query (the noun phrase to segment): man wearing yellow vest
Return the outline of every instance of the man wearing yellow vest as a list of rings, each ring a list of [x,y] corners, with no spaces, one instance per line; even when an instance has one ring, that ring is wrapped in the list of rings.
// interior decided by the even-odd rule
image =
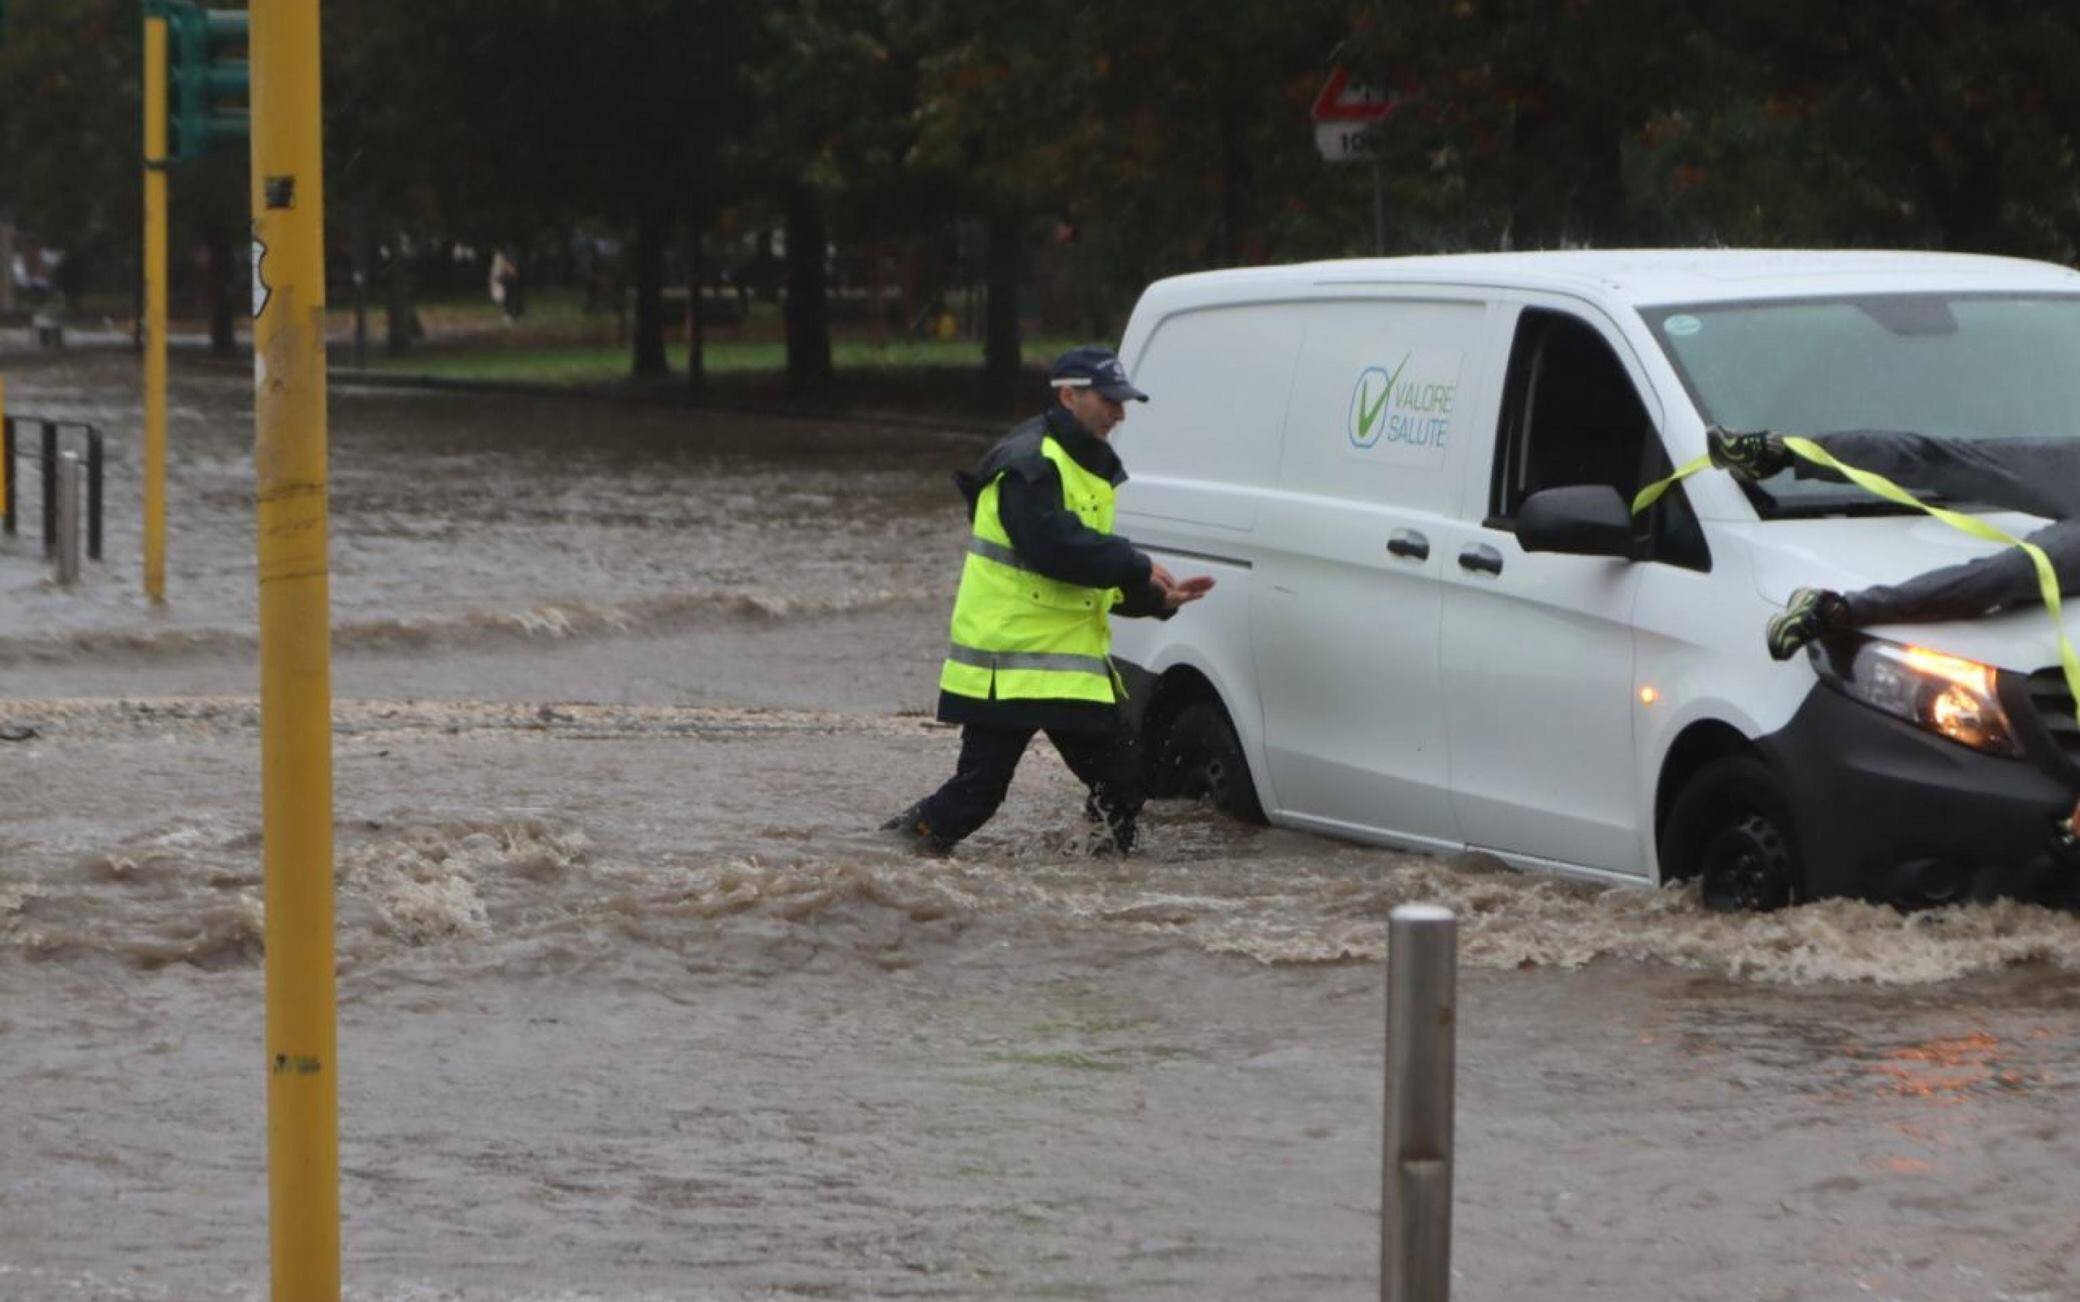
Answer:
[[[951,621],[951,646],[941,674],[938,719],[964,726],[956,774],[935,792],[883,826],[919,850],[942,855],[988,820],[1003,801],[1017,765],[1034,734],[1043,730],[1074,774],[1091,789],[1085,812],[1106,825],[1099,849],[1130,850],[1144,794],[1140,756],[1118,708],[1124,691],[1109,661],[1109,615],[1168,617],[1212,588],[1210,576],[1178,580],[1113,530],[1115,490],[1128,476],[1108,441],[1129,400],[1147,401],[1110,350],[1085,345],[1060,356],[1050,370],[1056,405],[1013,430],[984,456],[975,472],[956,476],[968,506],[973,528]]]

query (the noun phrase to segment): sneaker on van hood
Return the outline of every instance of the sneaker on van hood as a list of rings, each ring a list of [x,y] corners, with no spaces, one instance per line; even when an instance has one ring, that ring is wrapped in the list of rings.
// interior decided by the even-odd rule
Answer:
[[[1734,434],[1713,426],[1706,434],[1707,452],[1713,466],[1727,471],[1743,482],[1753,482],[1773,476],[1791,465],[1793,458],[1780,436],[1770,433]]]
[[[1766,636],[1769,652],[1774,660],[1787,661],[1801,648],[1826,632],[1846,625],[1847,603],[1841,595],[1825,589],[1802,587],[1791,593],[1785,612],[1772,617],[1768,622]]]

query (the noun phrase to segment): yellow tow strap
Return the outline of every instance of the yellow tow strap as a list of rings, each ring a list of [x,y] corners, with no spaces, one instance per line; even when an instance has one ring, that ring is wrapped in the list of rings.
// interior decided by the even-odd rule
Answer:
[[[1782,436],[1782,444],[1797,456],[1835,471],[1872,494],[1895,503],[1921,510],[1970,536],[2023,549],[2035,566],[2041,598],[2051,617],[2058,640],[2062,666],[2067,685],[2076,703],[2076,720],[2080,720],[2080,657],[2064,628],[2059,580],[2047,554],[2039,547],[1972,515],[1928,504],[1883,476],[1841,463],[1811,438]],[[1645,487],[1634,497],[1633,514],[1644,512],[1678,482],[1710,467],[1709,455],[1700,456],[1677,468],[1673,475]]]
[[[1643,487],[1636,495],[1632,504],[1632,514],[1637,515],[1644,512],[1656,502],[1671,488],[1681,481],[1710,468],[1709,454],[1701,455],[1678,467],[1672,475]]]

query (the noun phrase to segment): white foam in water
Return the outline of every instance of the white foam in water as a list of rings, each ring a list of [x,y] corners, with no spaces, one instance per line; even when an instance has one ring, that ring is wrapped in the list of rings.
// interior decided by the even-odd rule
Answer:
[[[11,883],[0,883],[0,938],[18,944],[24,925],[22,916],[29,902],[39,891],[33,884],[15,882]]]
[[[342,888],[373,903],[389,933],[415,946],[450,938],[490,939],[493,929],[483,892],[484,882],[496,878],[535,878],[567,867],[584,856],[587,842],[581,833],[555,831],[536,821],[479,826],[455,825],[410,830],[405,836],[350,847],[342,856],[338,875]]]
[[[1204,948],[1275,964],[1382,960],[1387,950],[1386,914],[1398,903],[1444,904],[1459,918],[1459,956],[1465,965],[1484,968],[1579,968],[1599,959],[1652,962],[1770,983],[1865,982],[1890,985],[1929,984],[2032,961],[2080,970],[2080,920],[2068,913],[2007,901],[1906,914],[1882,905],[1835,899],[1769,914],[1723,915],[1703,910],[1694,887],[1662,890],[1589,888],[1545,877],[1462,871],[1442,861],[1409,858],[1369,889],[1321,881],[1303,882],[1275,908],[1208,910],[1191,920],[1190,933]]]
[[[898,929],[1029,914],[1154,937],[1270,965],[1380,962],[1386,954],[1388,914],[1400,903],[1440,903],[1458,918],[1461,963],[1487,969],[1578,968],[1601,959],[1663,964],[1759,983],[1925,985],[2029,962],[2080,970],[2080,917],[2008,901],[1905,914],[1888,907],[1838,899],[1768,914],[1720,915],[1702,909],[1694,889],[1600,889],[1549,877],[1514,873],[1476,855],[1445,860],[1294,842],[1313,853],[1214,856],[1188,838],[1191,858],[1168,858],[1160,829],[1145,854],[1123,861],[1078,854],[1076,827],[1042,839],[1015,838],[1001,857],[984,848],[943,861],[881,851],[775,861],[749,855],[681,866],[589,859],[582,834],[531,823],[419,831],[351,850],[343,883],[374,902],[391,933],[413,945],[492,937],[483,892],[491,881],[528,896],[535,917],[635,916],[640,929],[620,936],[669,944],[673,921],[758,917],[794,926],[827,926],[843,911],[854,923],[879,913]],[[568,872],[553,906],[530,880]],[[871,944],[893,943],[878,923]]]
[[[1377,963],[1385,954],[1388,914],[1398,903],[1439,902],[1459,917],[1461,960],[1470,967],[1573,969],[1600,960],[1652,963],[1760,982],[1924,985],[2030,963],[2080,970],[2080,916],[2006,901],[1905,914],[1887,907],[1833,900],[1766,915],[1724,916],[1703,911],[1693,890],[1604,889],[1509,870],[1479,854],[1440,859],[1365,849],[1289,831],[1244,827],[1188,803],[1152,805],[1138,852],[1126,859],[1090,857],[1079,786],[1049,751],[1037,748],[1014,801],[950,860],[919,860],[864,832],[834,834],[820,817],[864,824],[848,811],[787,821],[798,797],[780,776],[823,765],[832,746],[876,754],[923,738],[916,720],[810,711],[445,701],[340,701],[334,716],[339,733],[388,748],[459,736],[487,746],[506,738],[670,739],[673,745],[756,744],[732,758],[759,776],[719,824],[690,808],[679,831],[611,825],[616,849],[600,856],[568,817],[398,823],[374,836],[344,835],[338,850],[343,950],[365,965],[403,948],[522,943],[546,936],[593,936],[586,944],[697,946],[713,938],[688,926],[745,915],[745,953],[819,939],[806,928],[845,928],[847,945],[877,960],[912,935],[941,935],[987,919],[1051,918],[1270,964]],[[203,807],[110,845],[68,822],[43,846],[55,867],[23,877],[0,866],[0,940],[47,956],[77,949],[210,965],[257,960],[257,901],[258,829]],[[129,741],[240,739],[258,730],[251,698],[195,697],[136,702],[66,699],[19,703],[10,716],[37,726],[55,747]],[[699,839],[660,854],[658,835]],[[748,849],[788,847],[784,857]]]
[[[359,964],[381,964],[399,948],[522,945],[542,936],[590,936],[589,945],[700,948],[735,927],[751,956],[827,940],[879,962],[914,938],[957,934],[970,922],[1048,918],[1275,965],[1380,962],[1386,951],[1388,913],[1399,903],[1442,903],[1458,916],[1460,961],[1475,969],[1578,968],[1599,960],[1660,964],[1760,983],[1922,985],[2033,963],[2080,970],[2080,916],[2006,901],[1909,914],[1853,901],[1828,901],[1765,915],[1724,916],[1702,910],[1694,890],[1603,889],[1508,870],[1478,855],[1439,859],[1362,849],[1280,830],[1244,828],[1189,806],[1158,806],[1147,821],[1141,851],[1127,859],[1089,857],[1073,800],[1022,800],[949,860],[916,859],[879,841],[797,841],[786,859],[716,847],[662,859],[631,849],[599,856],[571,822],[545,818],[405,823],[363,838],[344,836],[337,852],[342,948]],[[47,957],[76,950],[127,955],[146,966],[257,962],[263,930],[256,830],[207,814],[146,831],[115,847],[87,848],[56,871],[26,880],[0,874],[0,942]],[[852,726],[836,715],[561,706],[547,724],[529,707],[457,703],[343,703],[340,726],[427,731],[561,729],[580,735],[757,736],[763,746]],[[61,731],[245,730],[253,727],[251,702],[199,699],[174,705],[78,707],[55,702],[36,718]],[[875,719],[856,724],[869,734],[912,725]]]
[[[2008,901],[1911,913],[1857,901],[1831,900],[1769,914],[1721,915],[1703,909],[1695,888],[1601,888],[1550,876],[1514,872],[1489,855],[1465,854],[1444,858],[1365,850],[1272,829],[1246,829],[1190,807],[1157,805],[1146,822],[1140,853],[1125,862],[1083,859],[1072,852],[1076,836],[1044,827],[993,827],[959,852],[969,871],[1029,908],[1277,965],[1382,961],[1387,949],[1387,915],[1400,903],[1441,903],[1458,917],[1460,962],[1472,968],[1577,968],[1605,959],[1666,965],[1758,982],[1801,985],[1830,981],[1919,986],[2034,962],[2080,970],[2080,915]],[[1067,802],[1071,780],[1062,772],[1052,778]]]

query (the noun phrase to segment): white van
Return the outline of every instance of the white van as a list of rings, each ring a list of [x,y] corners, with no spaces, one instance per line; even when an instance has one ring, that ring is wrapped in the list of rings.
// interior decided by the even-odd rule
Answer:
[[[1749,487],[1716,470],[1692,477],[1635,520],[1633,492],[1703,452],[1706,425],[1800,434],[1875,427],[1964,437],[2080,436],[2080,273],[2034,262],[1932,253],[1704,251],[1526,253],[1348,261],[1181,276],[1151,285],[1132,314],[1120,355],[1150,396],[1112,436],[1133,478],[1120,490],[1118,529],[1175,572],[1216,575],[1214,593],[1168,622],[1118,621],[1114,642],[1149,744],[1154,794],[1207,793],[1230,811],[1361,840],[1424,850],[1484,849],[1515,865],[1613,882],[1655,883],[1701,875],[1709,903],[1752,908],[1836,893],[1922,902],[1994,892],[2063,892],[2080,874],[2068,826],[2080,788],[2080,738],[2048,615],[2037,605],[1970,622],[1878,628],[1782,664],[1769,659],[1763,629],[1796,586],[1859,589],[1993,549],[1929,517],[1823,480]],[[2018,535],[2042,522],[1998,513],[1987,518]]]

